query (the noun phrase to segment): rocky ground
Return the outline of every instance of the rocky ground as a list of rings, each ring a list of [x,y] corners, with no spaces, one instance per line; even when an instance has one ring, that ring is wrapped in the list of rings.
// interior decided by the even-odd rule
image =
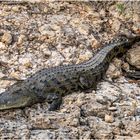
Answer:
[[[77,2],[63,1],[57,2],[47,2],[42,3],[38,1],[38,3],[33,3],[14,5],[0,4],[0,78],[4,77],[20,79],[24,79],[41,68],[67,64],[76,64],[89,59],[94,55],[96,51],[102,47],[104,43],[113,38],[117,33],[121,32],[128,33],[132,31],[136,32],[140,32],[140,2]],[[139,80],[128,79],[124,75],[123,71],[129,71],[133,67],[140,69],[140,43],[136,43],[122,58],[115,58],[108,68],[106,80],[103,80],[99,83],[96,91],[92,90],[90,93],[78,92],[65,96],[62,104],[60,110],[51,112],[47,111],[47,103],[38,104],[22,109],[0,111],[0,138],[5,139],[86,139],[140,139],[140,84]],[[14,81],[8,80],[0,80],[0,92],[2,92],[8,87],[14,83]]]

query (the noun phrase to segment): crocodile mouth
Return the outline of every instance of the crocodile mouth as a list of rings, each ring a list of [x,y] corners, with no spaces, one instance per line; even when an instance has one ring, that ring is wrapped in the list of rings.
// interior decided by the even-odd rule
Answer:
[[[31,94],[29,97],[29,94],[27,95],[24,94],[19,92],[18,93],[14,92],[15,93],[11,93],[7,91],[5,93],[4,91],[1,95],[0,93],[0,110],[5,110],[13,108],[23,108],[23,107],[32,105],[35,101],[36,103],[36,99],[35,96],[31,96]]]
[[[4,95],[0,95],[0,110],[4,110],[14,108],[21,108],[28,104],[29,104],[30,99],[31,98],[26,96],[20,97],[18,95],[18,98],[14,98],[13,96],[13,98],[6,96],[6,93],[1,93]]]

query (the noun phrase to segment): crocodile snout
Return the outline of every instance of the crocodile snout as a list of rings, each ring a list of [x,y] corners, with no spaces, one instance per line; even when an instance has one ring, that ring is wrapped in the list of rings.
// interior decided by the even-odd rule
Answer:
[[[21,108],[27,106],[32,105],[33,101],[35,101],[35,97],[33,96],[31,95],[33,94],[26,94],[21,91],[23,90],[19,90],[15,91],[11,92],[13,91],[6,91],[0,94],[0,110],[4,110],[14,108]]]

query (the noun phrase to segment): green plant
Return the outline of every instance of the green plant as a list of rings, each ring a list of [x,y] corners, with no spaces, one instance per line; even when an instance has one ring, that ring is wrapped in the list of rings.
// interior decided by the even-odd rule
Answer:
[[[119,12],[122,13],[124,12],[125,8],[123,3],[117,3],[117,5],[116,5]]]

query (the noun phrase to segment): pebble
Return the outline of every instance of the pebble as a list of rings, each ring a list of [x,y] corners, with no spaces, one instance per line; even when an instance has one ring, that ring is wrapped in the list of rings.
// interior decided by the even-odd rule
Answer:
[[[115,19],[112,24],[112,29],[116,32],[120,29],[121,23],[118,19]]]
[[[68,125],[76,127],[79,125],[79,118],[70,118],[69,122],[70,120],[70,124]]]
[[[136,22],[140,22],[140,18],[138,14],[134,14],[133,17],[133,21]]]
[[[12,71],[9,76],[16,79],[20,79],[20,73],[17,71]]]
[[[55,36],[55,32],[52,30],[50,25],[46,24],[44,25],[39,28],[39,32],[43,35],[47,35],[53,37]]]
[[[12,6],[12,10],[15,12],[19,12],[20,8],[18,6],[14,6],[13,8]]]
[[[92,41],[91,46],[93,49],[97,49],[101,46],[100,42],[96,39],[94,38],[96,37],[92,37]]]
[[[19,45],[26,41],[27,39],[25,35],[21,34],[18,39],[17,45],[18,43]]]
[[[55,132],[51,132],[50,130],[33,130],[31,133],[31,134],[30,138],[33,139],[56,139],[56,137]]]
[[[32,66],[32,62],[30,58],[21,58],[19,59],[19,63],[20,63],[27,68],[33,67]]]
[[[126,71],[127,73],[130,69],[130,67],[128,63],[124,62],[122,65],[122,69]]]
[[[111,111],[116,111],[118,109],[115,107],[109,107],[108,109]]]
[[[109,123],[113,123],[114,121],[114,117],[111,115],[107,115],[106,113],[105,118],[105,122]]]
[[[121,76],[121,72],[112,62],[109,66],[109,67],[106,73],[107,76],[113,79],[119,78]]]
[[[2,42],[0,42],[0,51],[6,49],[6,47],[4,43]]]
[[[4,33],[1,40],[2,42],[9,45],[10,43],[11,45],[12,39],[12,35],[8,32],[4,32]]]
[[[139,30],[139,20],[137,15],[133,15],[137,6],[131,7],[135,2],[131,2],[130,6],[125,8],[129,12],[126,16],[125,10],[121,15],[117,9],[116,2],[72,2],[62,1],[50,3],[46,0],[46,4],[42,3],[19,5],[0,5],[1,24],[0,35],[0,60],[8,63],[8,68],[4,68],[0,69],[0,77],[9,74],[9,77],[21,78],[24,75],[25,80],[30,75],[40,69],[65,64],[73,64],[82,62],[91,58],[94,52],[101,47],[103,43],[113,37],[119,32],[125,29],[132,21],[132,26],[135,30]],[[0,111],[0,125],[1,131],[0,135],[1,139],[94,139],[111,139],[116,138],[121,135],[121,139],[127,138],[132,139],[130,136],[123,136],[130,134],[126,131],[132,131],[134,136],[139,133],[139,124],[133,125],[127,126],[127,124],[134,124],[139,121],[139,106],[132,107],[132,99],[139,101],[136,96],[140,93],[140,89],[138,83],[128,83],[127,79],[121,75],[121,60],[114,59],[110,66],[112,69],[108,75],[116,77],[115,82],[110,83],[101,79],[97,86],[97,90],[93,90],[88,93],[84,91],[70,94],[64,97],[60,110],[54,111],[48,111],[48,103],[39,103],[24,109],[19,109],[4,111]],[[13,81],[4,80],[0,80],[0,93],[13,83]],[[124,120],[129,116],[134,117],[134,120]],[[5,37],[4,36],[5,33],[10,34]],[[126,6],[130,2],[125,2]],[[125,19],[129,17],[129,21]],[[131,30],[131,26],[127,28]],[[123,125],[119,123],[123,121]],[[134,114],[137,115],[135,118]]]
[[[114,58],[113,60],[113,64],[118,68],[120,68],[122,64],[122,61],[120,59]]]
[[[133,66],[137,67],[136,68],[140,69],[140,45],[137,45],[137,47],[133,48],[128,51],[126,59],[127,59],[127,62]]]
[[[48,48],[45,48],[41,51],[43,51],[44,56],[48,58],[50,56],[51,56],[52,53],[51,52]]]
[[[0,78],[4,77],[5,76],[1,71],[0,74]]]
[[[82,24],[78,26],[78,29],[81,34],[88,35],[89,33],[89,26],[87,25]]]
[[[90,51],[86,51],[84,54],[80,54],[79,57],[79,61],[75,62],[77,63],[80,63],[84,61],[88,60],[93,57],[92,53]]]
[[[39,47],[39,51],[40,51],[45,55],[43,56],[47,57],[51,56],[52,52],[49,50],[48,46],[44,43],[40,46]]]

